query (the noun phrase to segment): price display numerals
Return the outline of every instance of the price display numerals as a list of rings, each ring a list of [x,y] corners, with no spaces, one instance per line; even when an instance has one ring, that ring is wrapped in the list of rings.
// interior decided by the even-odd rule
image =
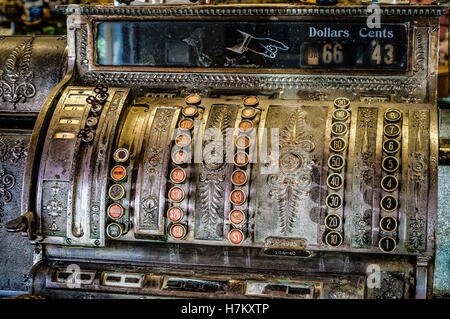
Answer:
[[[392,44],[388,44],[380,45],[382,44],[377,44],[373,47],[371,57],[371,62],[378,65],[384,64],[387,65],[391,65],[394,61],[394,47]]]

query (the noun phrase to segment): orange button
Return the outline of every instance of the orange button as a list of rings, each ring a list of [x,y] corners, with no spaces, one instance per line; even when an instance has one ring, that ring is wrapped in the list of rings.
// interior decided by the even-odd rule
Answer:
[[[193,105],[191,105],[184,107],[182,110],[182,114],[187,117],[192,117],[196,115],[198,110],[198,108],[197,107]]]
[[[111,171],[111,178],[115,181],[119,181],[125,179],[127,174],[126,171],[125,167],[124,167],[120,165],[116,165],[118,166],[114,166]]]
[[[242,243],[243,239],[244,239],[244,235],[242,231],[238,229],[234,229],[229,232],[228,237],[229,241],[234,244],[238,244]]]
[[[241,114],[242,118],[246,119],[250,119],[256,116],[256,111],[255,109],[250,107],[245,107],[241,112]]]
[[[241,149],[244,149],[249,147],[250,143],[250,138],[247,136],[238,136],[236,140],[236,146]]]
[[[115,204],[111,204],[108,208],[108,215],[112,218],[116,219],[120,218],[123,214],[123,207],[119,204],[113,203]]]
[[[236,189],[232,191],[230,195],[230,201],[235,205],[241,205],[246,202],[246,197],[245,193],[241,190],[240,189]]]
[[[230,212],[229,217],[230,222],[235,225],[240,225],[245,219],[245,215],[243,211],[241,210],[234,210]]]
[[[239,123],[239,128],[242,132],[246,132],[251,130],[252,128],[253,130],[253,122],[249,120],[244,120]]]
[[[200,104],[201,100],[201,97],[199,95],[195,94],[191,94],[185,98],[185,100],[186,104],[191,105],[196,105]]]
[[[183,217],[184,213],[182,209],[180,207],[176,206],[175,207],[171,207],[168,211],[167,215],[170,221],[176,222],[180,221]]]
[[[179,168],[174,168],[171,172],[170,176],[170,180],[175,183],[181,183],[186,179],[186,175],[185,171],[181,168],[177,167]]]
[[[245,172],[241,170],[237,170],[233,172],[231,178],[233,184],[239,186],[245,184],[247,180],[247,176]]]
[[[234,162],[236,166],[240,166],[241,167],[247,165],[249,161],[248,154],[244,152],[237,152],[235,156],[234,157]]]
[[[186,228],[181,224],[175,224],[170,228],[170,232],[171,236],[177,239],[179,239],[183,238],[186,234]]]
[[[179,187],[174,187],[169,190],[168,195],[169,199],[173,202],[179,202],[183,200],[185,195],[183,189]]]
[[[179,127],[186,130],[190,130],[192,129],[194,125],[194,121],[193,120],[188,118],[183,118],[179,123]]]
[[[181,134],[177,136],[175,140],[176,145],[181,146],[179,147],[184,147],[189,145],[191,141],[191,137],[189,135],[185,134]]]
[[[259,105],[259,100],[254,96],[249,96],[244,99],[243,104],[246,106],[251,106],[255,107]]]

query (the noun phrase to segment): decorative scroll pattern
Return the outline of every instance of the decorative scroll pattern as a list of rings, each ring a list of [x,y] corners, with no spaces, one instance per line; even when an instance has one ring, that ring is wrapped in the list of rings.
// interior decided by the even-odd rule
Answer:
[[[139,228],[143,230],[158,229],[159,225],[159,198],[152,192],[160,192],[161,176],[160,177],[161,166],[166,155],[164,153],[167,148],[167,140],[171,121],[174,114],[174,109],[157,108],[151,129],[148,151],[147,151],[145,167],[146,176],[146,180],[143,181],[143,191],[141,195],[140,213],[139,220]]]
[[[226,131],[231,125],[232,115],[232,111],[225,106],[220,106],[219,109],[211,114],[211,119],[207,126],[207,132],[205,133],[206,145],[203,149],[205,157],[201,166],[201,171],[199,177],[199,194],[198,199],[201,221],[200,225],[207,238],[220,238],[223,234],[223,213],[225,168],[225,144]],[[215,135],[221,133],[221,138]]]
[[[3,100],[13,104],[14,108],[18,102],[26,102],[27,98],[33,97],[36,93],[35,85],[30,82],[34,74],[30,68],[32,48],[34,38],[22,41],[11,53],[6,62],[5,66],[0,71],[0,97],[3,97]]]
[[[356,161],[354,171],[357,178],[354,182],[358,190],[354,192],[355,196],[360,196],[353,202],[353,210],[355,214],[353,222],[352,246],[360,248],[368,247],[371,243],[372,217],[372,205],[365,204],[364,196],[372,197],[372,191],[374,158],[374,150],[375,144],[368,141],[376,139],[376,127],[377,111],[373,108],[359,108],[359,125],[363,130],[363,137],[358,136],[356,145],[361,145],[360,151],[356,153]],[[370,190],[370,194],[366,193]]]
[[[352,91],[356,90],[363,91],[400,91],[411,92],[415,90],[419,87],[420,83],[418,79],[409,77],[388,77],[390,78],[359,76],[329,76],[281,75],[216,74],[188,73],[149,73],[117,72],[109,73],[108,72],[85,72],[86,80],[93,83],[102,82],[106,82],[121,86],[126,84],[139,85],[144,83],[148,86],[155,86],[164,83],[170,83],[177,86],[183,85],[189,87],[205,86],[226,88],[230,87],[276,89],[280,87],[296,89],[320,91],[343,90]]]
[[[26,157],[28,153],[28,147],[27,147],[22,139],[14,140],[14,144],[10,144],[5,140],[1,137],[0,138],[0,161],[3,162],[9,158],[12,163],[17,163],[22,157]]]
[[[5,169],[6,168],[2,168],[0,171],[0,227],[1,227],[2,222],[4,202],[11,202],[12,198],[12,194],[10,190],[15,186],[16,180],[13,174]]]
[[[287,124],[282,130],[280,134],[280,174],[273,174],[268,176],[268,182],[270,189],[269,196],[275,199],[276,203],[275,208],[275,213],[278,217],[279,230],[284,235],[292,234],[294,228],[297,221],[297,214],[301,204],[302,197],[309,194],[309,186],[312,181],[311,171],[314,165],[314,160],[305,155],[310,153],[315,149],[315,145],[312,141],[312,135],[308,135],[306,128],[305,113],[298,108],[290,114]]]
[[[427,200],[426,196],[428,187],[428,169],[427,160],[429,155],[428,148],[428,139],[424,141],[423,133],[429,130],[428,120],[428,111],[414,111],[412,118],[412,128],[415,132],[415,137],[413,151],[409,157],[409,163],[410,195],[412,189],[412,202],[413,210],[410,209],[410,217],[408,225],[408,238],[407,245],[409,250],[414,251],[421,251],[425,250],[426,236],[426,228]]]

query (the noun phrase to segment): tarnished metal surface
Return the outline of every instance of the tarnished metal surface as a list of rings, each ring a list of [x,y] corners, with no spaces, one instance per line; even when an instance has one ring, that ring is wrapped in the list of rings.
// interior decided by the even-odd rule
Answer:
[[[218,21],[252,19],[267,21],[269,15],[288,21],[310,20],[319,23],[325,18],[344,19],[361,23],[367,14],[365,7],[337,8],[333,11],[308,11],[306,6],[290,5],[233,7],[227,6],[204,6],[200,14],[197,6],[161,6],[157,9],[72,6],[64,8],[70,15],[68,22],[69,65],[76,69],[49,96],[36,123],[25,171],[21,211],[35,213],[37,224],[31,236],[36,247],[34,263],[41,261],[34,278],[35,293],[49,296],[101,297],[100,291],[112,297],[125,292],[140,296],[212,297],[355,298],[430,298],[433,272],[430,262],[435,250],[435,224],[437,220],[438,117],[436,106],[436,87],[439,7],[424,7],[420,17],[414,6],[382,7],[382,22],[408,22],[408,70],[402,73],[329,70],[289,72],[261,69],[221,69],[211,72],[206,68],[158,68],[96,65],[96,20],[107,18],[138,21],[156,19],[169,21],[201,18]],[[28,38],[16,45],[16,51],[23,59],[25,77],[19,94],[21,101],[32,101],[34,73],[38,68],[28,63],[37,38]],[[68,285],[67,275],[74,268],[81,270],[83,280],[78,288]],[[442,241],[438,245],[438,269],[445,267],[446,249]],[[436,275],[437,293],[446,292],[445,279]],[[336,97],[347,97],[349,105],[333,105]],[[379,284],[373,287],[370,283],[374,270]],[[17,149],[9,155],[16,160]]]
[[[20,36],[0,37],[0,112],[38,113],[50,92],[61,80],[67,70],[67,42],[65,36],[51,37],[53,36],[36,36],[30,37]]]
[[[6,290],[29,291],[31,283],[31,277],[30,272],[32,264],[33,254],[33,248],[26,237],[16,236],[11,236],[5,227],[6,222],[21,215],[20,208],[20,195],[22,188],[22,179],[25,161],[28,151],[28,147],[31,131],[19,130],[0,130],[0,262],[0,290]]]

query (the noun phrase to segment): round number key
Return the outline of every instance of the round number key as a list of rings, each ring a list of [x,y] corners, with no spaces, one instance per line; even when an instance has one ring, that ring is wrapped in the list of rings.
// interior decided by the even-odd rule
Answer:
[[[388,192],[392,192],[396,190],[398,186],[398,182],[397,178],[391,175],[388,175],[384,176],[381,182],[381,186],[383,190]]]
[[[339,137],[335,137],[337,138],[333,138],[330,142],[330,149],[335,152],[342,152],[344,149],[345,151],[346,145],[345,140]]]
[[[184,182],[186,178],[186,174],[184,170],[182,168],[178,167],[172,170],[170,174],[170,180],[174,183],[180,183]]]
[[[343,241],[343,239],[342,235],[338,232],[333,231],[331,232],[330,232],[326,235],[325,240],[326,244],[332,247],[337,247],[341,245]]]
[[[328,208],[333,209],[337,209],[341,207],[343,203],[342,198],[339,194],[338,194],[332,193],[334,194],[329,194],[326,198],[326,204]]]
[[[199,105],[201,102],[201,97],[199,95],[195,94],[189,94],[185,99],[185,103],[188,105]]]
[[[238,229],[233,229],[229,232],[228,237],[229,241],[234,244],[236,245],[242,243],[242,242],[244,239],[244,235],[242,231]]]
[[[108,216],[114,219],[116,219],[120,218],[123,214],[123,208],[120,204],[114,203],[108,207]]]
[[[253,107],[257,107],[259,105],[259,101],[257,97],[253,96],[249,96],[245,98],[244,98],[243,102],[244,106]]]
[[[334,106],[337,108],[348,108],[350,105],[350,100],[347,98],[343,97],[339,97],[334,100]]]
[[[194,117],[197,113],[198,112],[198,108],[194,105],[188,105],[182,109],[182,114],[186,117]]]
[[[174,222],[178,222],[179,221],[183,218],[184,214],[183,210],[179,207],[178,206],[174,206],[169,209],[167,213],[168,219]]]
[[[401,119],[402,115],[402,113],[397,109],[390,109],[386,111],[384,116],[386,120],[386,121],[391,122],[397,122]]]
[[[392,252],[396,247],[396,242],[394,238],[390,236],[386,236],[386,237],[381,238],[379,242],[379,247],[381,251],[388,253],[388,252]]]
[[[181,239],[185,236],[187,232],[185,227],[181,224],[175,224],[171,226],[170,231],[171,236],[176,239]]]
[[[380,228],[385,232],[392,232],[396,230],[397,228],[397,219],[391,216],[384,216],[380,221]]]
[[[118,166],[114,166],[111,170],[111,174],[110,172],[111,178],[115,181],[120,181],[126,178],[127,174],[125,167],[120,165],[116,165]]]
[[[241,115],[243,119],[251,119],[255,117],[257,110],[251,107],[246,107],[241,111]]]
[[[232,204],[236,205],[240,205],[244,204],[246,200],[246,196],[244,192],[243,191],[239,189],[236,189],[232,191],[230,195],[230,200]]]
[[[177,202],[176,203],[180,202],[184,199],[185,195],[184,191],[182,188],[175,186],[177,187],[173,187],[169,190],[168,195],[169,199],[173,202]]]
[[[127,149],[123,148],[118,148],[114,153],[113,157],[116,162],[120,162],[122,163],[127,161],[129,157],[129,153]]]
[[[335,154],[331,156],[330,155],[328,162],[328,167],[333,170],[339,170],[343,168],[345,164],[345,160],[341,155]]]
[[[234,185],[240,186],[246,183],[247,181],[247,176],[245,172],[241,170],[237,170],[232,173],[231,180]]]
[[[382,162],[382,168],[387,172],[394,172],[398,170],[399,166],[399,162],[397,158],[390,156],[386,157],[385,157]]]
[[[240,131],[244,132],[248,132],[252,130],[253,128],[253,122],[249,120],[244,120],[239,123],[239,127]]]
[[[123,186],[119,184],[113,184],[109,189],[108,194],[110,198],[114,200],[118,200],[124,197],[125,195],[125,190]]]
[[[333,111],[332,116],[336,121],[346,121],[349,116],[350,115],[348,111],[344,109],[337,109]]]
[[[387,195],[383,197],[380,202],[380,205],[383,210],[387,212],[392,212],[396,210],[398,205],[397,199],[393,196],[391,195]]]
[[[347,131],[347,127],[345,123],[343,122],[337,122],[333,124],[331,128],[333,134],[336,135],[344,135]]]
[[[194,122],[193,120],[188,118],[183,118],[179,123],[179,128],[186,130],[191,130],[194,126]]]
[[[394,138],[400,135],[400,127],[396,124],[389,124],[384,127],[384,134],[388,137]]]
[[[342,188],[343,184],[344,181],[342,176],[341,175],[337,173],[332,173],[334,174],[329,175],[327,179],[327,183],[328,187],[334,190],[338,190],[338,189]]]
[[[229,215],[230,224],[231,223],[234,225],[238,225],[242,224],[245,219],[245,215],[243,211],[235,209],[236,210],[231,211]]]
[[[336,214],[328,214],[325,218],[324,223],[327,228],[331,230],[335,230],[341,226],[342,221],[340,216]]]
[[[112,223],[107,226],[106,231],[107,235],[112,239],[116,239],[120,237],[122,235],[123,231],[123,229],[121,225],[117,223]]]
[[[175,164],[180,165],[187,163],[189,159],[189,155],[186,151],[182,150],[178,150],[173,153],[172,154],[172,159]]]
[[[181,147],[185,147],[189,145],[191,142],[191,137],[189,135],[185,134],[181,134],[177,136],[175,140],[175,144]]]
[[[388,154],[394,154],[398,152],[400,148],[400,144],[397,140],[393,139],[388,139],[383,142],[383,150]]]
[[[248,164],[249,160],[248,154],[244,152],[237,152],[234,157],[234,161],[235,165],[240,167],[244,166]]]

